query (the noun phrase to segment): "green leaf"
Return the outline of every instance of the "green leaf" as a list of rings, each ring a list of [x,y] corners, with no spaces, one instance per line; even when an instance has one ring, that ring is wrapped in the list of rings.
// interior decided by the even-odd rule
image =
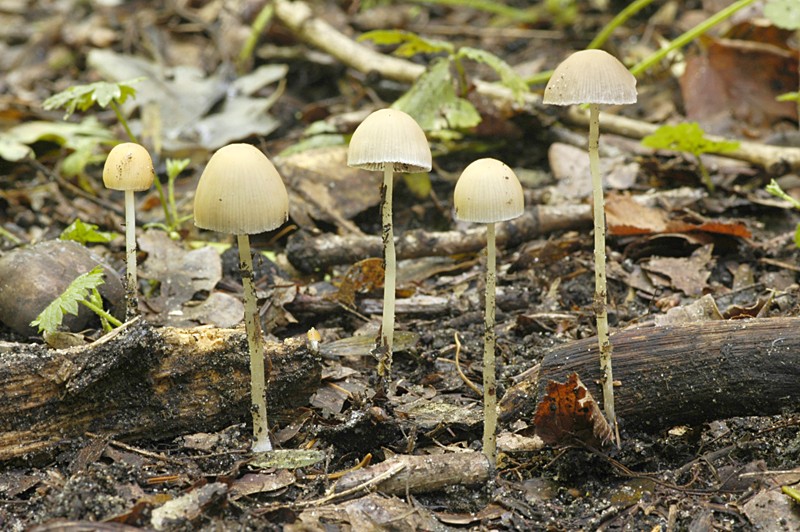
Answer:
[[[98,231],[98,226],[90,223],[84,223],[81,219],[76,219],[73,223],[63,230],[59,237],[62,240],[72,240],[84,245],[88,243],[108,243],[112,240],[120,235],[115,232],[110,232]]]
[[[113,145],[116,141],[110,131],[106,128],[92,115],[79,123],[74,123],[39,121],[25,122],[0,133],[0,157],[10,161],[16,161],[33,154],[29,146],[37,142],[43,141],[52,142],[71,150],[86,148],[88,144],[95,146],[100,143]]]
[[[800,248],[800,224],[798,224],[795,231],[794,238],[794,242],[797,248]]]
[[[463,47],[458,50],[457,56],[467,58],[487,65],[497,72],[501,79],[501,83],[511,90],[516,100],[521,103],[524,94],[528,92],[528,87],[524,79],[517,74],[510,65],[500,58],[490,52],[480,49],[469,47]]]
[[[394,103],[393,107],[402,110],[412,116],[419,124],[423,130],[434,131],[445,129],[465,129],[473,127],[479,124],[481,120],[480,114],[470,102],[456,95],[450,70],[450,64],[448,60],[440,59],[433,64],[415,83],[409,90]]]
[[[722,153],[734,150],[739,147],[739,141],[713,141],[705,137],[705,133],[697,122],[687,122],[674,125],[665,125],[658,128],[654,133],[643,138],[641,142],[644,146],[652,148],[687,152],[693,155],[698,156],[704,153]]]
[[[800,92],[788,92],[777,96],[776,101],[791,101],[800,102]]]
[[[45,110],[64,108],[66,112],[63,118],[65,119],[72,115],[76,110],[85,111],[97,103],[103,109],[113,102],[123,104],[129,97],[135,96],[136,92],[132,85],[144,79],[141,77],[129,80],[117,82],[108,82],[102,81],[84,85],[73,86],[48,98],[42,105]]]
[[[795,30],[800,28],[800,3],[796,0],[769,0],[763,8],[764,15],[776,26],[783,29]]]
[[[794,208],[800,210],[800,202],[792,196],[785,192],[780,186],[775,179],[771,179],[770,183],[766,185],[765,190],[770,194],[774,196],[784,200],[790,202]]]
[[[414,33],[401,30],[375,30],[362,34],[357,41],[363,41],[368,40],[373,42],[378,45],[400,45],[394,50],[393,55],[404,57],[410,57],[420,54],[430,54],[443,53],[452,54],[454,50],[453,45],[445,41],[434,40],[426,39]]]
[[[104,283],[103,276],[103,267],[98,265],[90,271],[79,276],[68,286],[66,290],[45,308],[30,325],[38,328],[39,332],[53,333],[61,326],[65,313],[78,315],[78,302],[85,299],[89,296],[89,291],[96,288]]]
[[[190,159],[177,159],[167,158],[165,163],[166,165],[167,175],[169,180],[174,180],[182,172],[187,168],[190,163]]]
[[[430,178],[430,174],[426,172],[420,173],[406,173],[402,174],[403,179],[408,189],[416,198],[423,199],[427,198],[430,194],[432,189],[432,184]]]

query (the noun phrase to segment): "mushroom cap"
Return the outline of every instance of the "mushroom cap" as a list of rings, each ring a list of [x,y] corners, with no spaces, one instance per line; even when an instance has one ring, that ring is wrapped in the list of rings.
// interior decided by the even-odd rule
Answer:
[[[524,212],[524,196],[522,187],[517,177],[511,168],[501,161],[491,158],[482,158],[473,162],[464,169],[455,186],[454,197],[455,218],[464,221],[486,223],[490,223],[508,220],[518,217]]]
[[[372,113],[358,126],[353,134],[349,145],[347,162],[348,166],[371,170],[383,170],[388,163],[392,163],[396,172],[419,172],[431,170],[432,160],[429,144],[422,129],[413,118],[404,112],[396,109],[381,109]]]
[[[134,143],[122,143],[112,149],[106,159],[103,170],[103,180],[105,187],[114,190],[122,190],[141,191],[149,189],[153,183],[155,176],[152,160],[147,150],[141,145]]]
[[[628,104],[637,102],[636,79],[617,58],[602,50],[591,49],[575,52],[556,67],[544,91],[543,103],[557,105],[588,104]]]
[[[194,202],[194,220],[197,227],[233,234],[254,234],[277,228],[288,219],[288,194],[279,173],[267,157],[257,148],[248,144],[230,144],[221,148],[214,153],[208,162],[197,185]]]

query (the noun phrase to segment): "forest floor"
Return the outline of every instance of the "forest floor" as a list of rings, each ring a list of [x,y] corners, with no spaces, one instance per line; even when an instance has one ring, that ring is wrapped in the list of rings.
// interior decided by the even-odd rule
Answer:
[[[696,420],[653,430],[630,410],[621,419],[621,447],[580,440],[527,449],[518,443],[532,435],[536,394],[501,420],[498,467],[489,469],[481,458],[484,265],[482,229],[452,219],[452,190],[463,167],[479,157],[499,158],[516,171],[536,224],[500,223],[496,324],[498,397],[535,379],[548,354],[594,336],[594,263],[586,132],[579,113],[540,105],[541,84],[518,102],[481,82],[498,78],[492,68],[465,59],[465,97],[480,115],[480,124],[454,132],[445,127],[462,118],[435,108],[428,132],[435,163],[430,175],[397,178],[393,216],[400,254],[397,296],[397,349],[387,389],[379,386],[371,348],[381,319],[380,174],[346,167],[347,137],[370,111],[391,105],[441,53],[418,53],[394,74],[380,65],[359,69],[357,55],[345,58],[297,31],[276,7],[247,56],[240,55],[266,2],[103,2],[0,0],[0,123],[0,263],[22,246],[56,239],[77,219],[120,234],[90,248],[117,272],[125,272],[123,195],[102,188],[102,164],[110,144],[127,138],[112,109],[95,106],[64,119],[64,109],[44,110],[43,101],[73,85],[140,78],[122,111],[147,149],[166,188],[166,158],[188,160],[174,184],[176,218],[171,225],[155,190],[137,194],[141,322],[127,324],[118,338],[159,338],[159,345],[134,364],[161,366],[174,330],[204,338],[237,361],[203,365],[238,387],[227,396],[215,389],[202,399],[235,406],[181,426],[165,412],[149,438],[131,409],[121,422],[111,410],[39,438],[36,432],[59,422],[43,417],[73,392],[74,375],[57,383],[42,409],[0,406],[0,432],[21,434],[18,442],[0,438],[0,526],[4,530],[694,530],[799,530],[800,504],[780,489],[800,483],[800,393],[796,386],[774,387],[769,399],[735,406],[745,417],[720,416],[716,403],[736,403],[733,380],[692,408]],[[637,105],[603,108],[601,155],[607,197],[609,316],[612,333],[640,327],[689,327],[705,321],[788,319],[800,317],[799,253],[794,239],[800,211],[764,191],[771,179],[800,197],[797,107],[774,97],[798,88],[798,41],[753,10],[741,12],[639,77]],[[306,357],[309,328],[322,335],[311,388],[301,390],[302,404],[279,410],[270,427],[277,447],[310,451],[312,458],[292,467],[250,455],[249,382],[235,371],[248,355],[242,339],[242,286],[232,238],[196,229],[190,220],[194,190],[211,153],[230,142],[252,142],[275,161],[290,194],[290,219],[285,227],[253,238],[262,324],[270,341],[296,340],[285,349]],[[583,48],[622,4],[578,1],[569,9],[495,14],[441,2],[380,3],[371,10],[350,1],[312,1],[311,16],[353,40],[364,31],[394,28],[496,54],[525,78],[554,67],[572,51]],[[46,265],[64,263],[66,251],[39,251],[42,264],[8,290],[10,271],[0,274],[0,358],[41,362],[91,349],[104,332],[91,313],[72,323],[72,333],[51,338],[62,350],[47,347],[37,332],[9,324],[54,297],[53,288],[78,275]],[[653,3],[617,30],[604,48],[631,65],[728,4],[722,1]],[[787,151],[787,158],[689,154],[645,148],[620,117],[637,124],[696,122],[714,135]],[[0,404],[27,396],[9,377],[14,371],[0,362]],[[676,406],[654,376],[638,401]],[[688,361],[702,351],[703,334],[676,337]],[[188,382],[162,392],[176,409],[192,388]],[[798,350],[781,360],[787,375],[797,375]],[[425,478],[382,484],[417,467]],[[109,306],[120,305],[121,285],[104,296]],[[344,472],[365,474],[346,492]],[[704,187],[699,161],[709,172],[714,188]],[[800,337],[796,328],[781,331],[781,340]],[[641,358],[655,349],[644,334]],[[636,375],[617,386],[621,399]],[[113,394],[97,405],[118,408]],[[136,437],[109,429],[117,422]],[[681,378],[702,380],[702,369]],[[402,462],[412,454],[430,462]],[[666,370],[654,361],[647,374]]]

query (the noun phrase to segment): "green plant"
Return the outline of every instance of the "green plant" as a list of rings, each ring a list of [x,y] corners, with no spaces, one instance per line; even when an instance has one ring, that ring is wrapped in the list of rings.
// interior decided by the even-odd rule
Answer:
[[[468,83],[464,61],[469,60],[487,65],[499,75],[501,83],[510,89],[519,101],[528,90],[523,79],[502,59],[484,50],[470,47],[455,48],[450,42],[427,39],[413,33],[399,30],[377,30],[366,33],[359,37],[360,41],[368,40],[380,45],[396,46],[392,54],[402,57],[410,57],[420,54],[437,55],[427,70],[392,106],[411,115],[423,129],[432,133],[458,137],[457,131],[474,127],[480,123],[481,118],[476,108],[466,99]],[[453,69],[457,77],[453,77]]]
[[[86,111],[95,105],[104,108],[108,107],[112,109],[131,142],[138,144],[139,142],[121,111],[120,107],[129,98],[135,98],[136,91],[133,85],[144,79],[142,77],[118,82],[108,82],[102,81],[84,85],[73,86],[48,98],[42,105],[47,110],[61,108],[65,109],[64,120],[68,118],[76,111]],[[155,178],[154,183],[164,211],[167,226],[172,228],[167,198],[159,180]],[[80,163],[84,166],[94,160],[89,158],[96,143],[82,148]],[[105,160],[102,156],[99,160]]]
[[[176,239],[180,238],[179,231],[183,224],[193,217],[189,214],[181,216],[178,209],[175,197],[175,182],[178,176],[187,168],[190,163],[190,159],[175,159],[167,158],[165,162],[167,177],[167,190],[165,208],[165,222],[147,224],[147,227],[156,227],[163,230],[169,234],[171,238]]]
[[[31,326],[38,327],[38,331],[50,334],[55,333],[62,324],[65,313],[78,315],[78,304],[82,304],[97,314],[100,318],[105,331],[109,331],[112,327],[119,327],[122,323],[109,313],[103,309],[102,300],[97,288],[104,283],[103,276],[103,267],[98,265],[88,272],[79,276],[67,287],[63,293],[54,300],[31,322]]]
[[[765,190],[772,195],[788,202],[789,202],[791,207],[797,210],[800,210],[800,201],[799,201],[784,191],[780,186],[775,179],[772,179],[769,184],[765,188]],[[800,248],[800,224],[798,224],[795,231],[794,239],[796,247]]]
[[[795,31],[795,42],[800,44],[800,3],[796,0],[768,0],[764,7],[764,15],[775,25],[781,28]],[[778,101],[797,101],[798,125],[800,128],[800,92],[789,92],[778,97]]]
[[[98,231],[98,226],[90,223],[86,223],[79,219],[77,219],[63,230],[59,236],[59,240],[71,240],[84,245],[88,243],[108,243],[120,235],[115,232]]]
[[[724,153],[736,150],[739,146],[739,142],[725,140],[717,141],[707,138],[703,129],[695,122],[687,122],[674,125],[665,125],[660,127],[653,133],[643,138],[641,144],[649,148],[687,152],[694,156],[700,172],[702,181],[709,191],[714,192],[714,185],[709,173],[700,156],[706,153]]]
[[[632,74],[637,77],[651,68],[674,51],[683,47],[721,22],[729,18],[737,12],[753,4],[756,0],[739,0],[721,10],[680,35],[630,68]],[[601,46],[614,30],[637,11],[649,4],[646,0],[637,0],[630,5],[607,25],[601,31],[587,48],[597,47]],[[546,83],[552,75],[553,71],[544,71],[530,77],[525,80],[528,85],[534,85]]]

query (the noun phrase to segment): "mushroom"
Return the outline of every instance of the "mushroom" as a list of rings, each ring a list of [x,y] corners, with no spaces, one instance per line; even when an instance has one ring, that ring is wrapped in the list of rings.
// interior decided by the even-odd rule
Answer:
[[[383,184],[381,189],[382,233],[384,256],[384,297],[382,323],[377,344],[381,352],[378,368],[378,375],[385,378],[389,375],[391,368],[393,349],[395,302],[396,262],[392,221],[393,172],[415,172],[430,171],[432,163],[430,148],[424,133],[415,120],[404,112],[394,109],[381,109],[370,114],[357,128],[353,134],[348,149],[348,166],[377,171],[381,169],[384,173]]]
[[[152,160],[146,149],[141,145],[134,143],[123,143],[114,147],[109,154],[105,162],[103,172],[103,181],[106,188],[114,190],[122,190],[125,194],[126,257],[127,264],[126,285],[126,319],[132,319],[138,312],[137,283],[136,243],[135,234],[135,213],[134,192],[147,190],[152,186],[155,176]]]
[[[194,204],[195,226],[202,228],[237,235],[245,305],[245,325],[250,356],[251,384],[251,393],[254,439],[252,450],[258,452],[272,451],[272,446],[269,437],[266,400],[266,385],[271,364],[265,364],[265,352],[260,322],[257,309],[249,235],[275,229],[288,220],[288,195],[279,173],[270,161],[260,150],[249,144],[232,144],[223,147],[213,154],[202,174],[196,189]]]
[[[496,464],[496,443],[497,403],[495,377],[495,304],[496,262],[495,223],[516,218],[524,212],[524,197],[522,187],[515,173],[503,162],[490,158],[483,158],[473,162],[464,169],[455,186],[454,195],[455,218],[459,220],[487,224],[486,236],[487,246],[487,265],[485,287],[485,324],[483,370],[484,416],[483,451],[492,465]]]
[[[605,221],[602,182],[599,169],[599,104],[629,104],[637,102],[636,79],[619,60],[602,50],[582,50],[574,53],[556,67],[544,91],[543,103],[557,105],[588,104],[590,113],[588,145],[593,192],[594,231],[595,241],[595,275],[596,287],[594,296],[601,369],[603,373],[602,380],[604,411],[614,431],[616,442],[620,443],[619,431],[614,408],[613,377],[611,358],[612,352],[608,329],[605,253]]]

